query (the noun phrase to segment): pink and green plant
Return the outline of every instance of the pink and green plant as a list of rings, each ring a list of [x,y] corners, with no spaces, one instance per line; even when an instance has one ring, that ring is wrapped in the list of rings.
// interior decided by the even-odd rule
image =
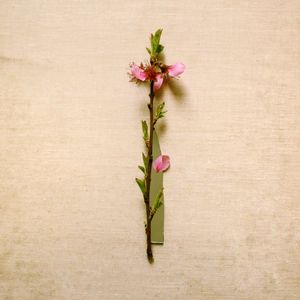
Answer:
[[[170,167],[170,159],[168,155],[160,155],[154,159],[153,156],[153,135],[157,121],[165,117],[166,111],[164,110],[165,106],[164,102],[159,104],[155,103],[155,93],[161,89],[167,81],[173,78],[178,78],[179,75],[183,73],[185,69],[185,65],[179,62],[172,65],[167,65],[162,61],[161,56],[164,46],[160,44],[162,29],[158,29],[155,33],[150,35],[150,42],[151,48],[146,48],[151,58],[145,63],[141,63],[138,65],[134,63],[130,63],[130,70],[129,74],[132,81],[138,83],[148,83],[150,87],[150,91],[149,96],[150,100],[147,104],[149,111],[149,125],[145,119],[142,122],[143,137],[147,151],[147,154],[142,153],[143,161],[143,166],[139,166],[139,169],[143,172],[144,176],[142,179],[136,178],[136,181],[143,195],[146,211],[146,218],[145,229],[147,240],[147,256],[150,263],[153,263],[153,257],[151,239],[151,223],[154,216],[162,204],[163,187],[158,193],[153,204],[151,206],[150,199],[151,175],[152,170],[159,173],[164,172]]]

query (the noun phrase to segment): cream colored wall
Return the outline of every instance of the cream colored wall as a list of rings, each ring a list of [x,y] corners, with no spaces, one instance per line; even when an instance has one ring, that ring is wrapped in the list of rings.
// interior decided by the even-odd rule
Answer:
[[[147,300],[218,299],[295,300],[300,298],[300,215],[299,210],[300,142],[299,99],[300,1],[260,1],[207,0],[199,1],[114,1],[36,0],[20,1],[2,0],[0,4],[0,157],[1,161],[0,178],[0,299],[110,299]],[[147,90],[128,83],[127,71],[129,62],[145,60],[149,33],[160,27],[164,29],[162,41],[165,46],[166,63],[183,61],[188,69],[172,90],[167,89],[163,95],[168,111],[167,119],[160,131],[162,150],[171,156],[172,167],[165,177],[165,246],[154,246],[155,264],[150,266],[145,258],[144,207],[134,179],[139,173],[138,166],[142,149],[140,119],[147,117]]]

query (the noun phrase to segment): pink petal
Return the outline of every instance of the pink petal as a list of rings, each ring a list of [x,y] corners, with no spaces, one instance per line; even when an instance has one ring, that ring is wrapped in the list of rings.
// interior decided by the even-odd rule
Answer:
[[[156,76],[156,81],[154,83],[154,89],[155,91],[159,90],[163,83],[164,78],[162,74],[160,73],[159,72]]]
[[[131,67],[131,74],[136,78],[142,81],[145,81],[147,76],[146,75],[146,74],[143,69],[138,66],[139,65],[133,64]]]
[[[170,159],[168,155],[160,155],[153,161],[153,165],[152,165],[155,171],[159,173],[159,172],[163,172],[167,170],[169,168],[170,164]]]
[[[168,72],[171,76],[175,76],[174,77],[179,75],[183,73],[185,69],[185,65],[182,63],[176,63],[168,67]]]

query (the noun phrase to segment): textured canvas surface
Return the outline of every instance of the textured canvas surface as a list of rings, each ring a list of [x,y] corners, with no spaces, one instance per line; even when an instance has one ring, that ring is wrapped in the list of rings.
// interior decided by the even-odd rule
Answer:
[[[300,155],[299,83],[300,77],[300,1],[256,0],[151,1],[1,0],[0,5],[0,199],[0,299],[129,299],[140,299],[295,300],[300,298],[300,204]],[[155,264],[149,265],[145,256],[144,205],[134,179],[137,175],[143,146],[139,121],[147,116],[147,89],[127,82],[128,62],[139,62],[147,57],[148,34],[160,27],[164,29],[162,42],[165,46],[166,63],[185,62],[187,69],[180,81],[175,81],[159,97],[166,102],[167,118],[159,129],[161,149],[171,157],[171,169],[164,175],[165,197],[165,246],[154,246]]]

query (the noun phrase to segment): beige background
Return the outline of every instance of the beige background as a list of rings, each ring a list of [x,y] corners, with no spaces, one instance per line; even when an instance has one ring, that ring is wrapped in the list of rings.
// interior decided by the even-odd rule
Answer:
[[[300,204],[300,155],[299,87],[300,31],[300,0],[241,1],[228,0],[216,1],[149,1],[1,0],[0,5],[0,156],[1,160],[0,179],[0,299],[171,299],[253,299],[257,300],[300,299]],[[129,62],[145,60],[149,33],[160,27],[164,29],[162,41],[166,48],[166,63],[183,62],[187,65],[186,74],[160,97],[167,102],[168,116],[160,131],[162,150],[172,158],[172,167],[165,177],[166,216],[165,221],[165,246],[154,246],[155,264],[150,266],[145,257],[144,208],[134,177],[139,175],[138,166],[143,145],[141,140],[140,119],[147,117],[147,90],[128,82],[127,71]]]

